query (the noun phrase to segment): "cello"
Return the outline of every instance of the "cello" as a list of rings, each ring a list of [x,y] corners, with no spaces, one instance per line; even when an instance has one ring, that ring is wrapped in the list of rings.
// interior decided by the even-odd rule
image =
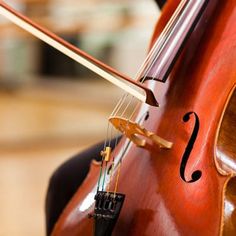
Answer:
[[[52,235],[183,235],[235,235],[236,229],[235,207],[236,193],[235,189],[236,129],[236,59],[236,31],[235,27],[236,17],[236,0],[223,1],[213,0],[184,0],[180,1],[170,0],[163,9],[162,15],[157,24],[151,42],[152,48],[136,78],[153,92],[157,102],[153,99],[146,103],[135,102],[126,95],[122,97],[108,121],[118,130],[123,133],[123,137],[112,153],[109,147],[109,136],[101,153],[103,158],[101,163],[91,162],[90,172],[85,180],[63,212],[54,229]],[[132,107],[131,114],[125,115],[128,106]]]
[[[105,186],[96,196],[97,180],[101,169],[99,163],[91,163],[90,172],[82,185],[64,210],[55,227],[52,235],[170,235],[236,235],[236,214],[235,207],[236,193],[235,189],[236,135],[236,41],[236,0],[219,1],[211,0],[206,2],[204,8],[198,16],[194,27],[177,51],[171,50],[172,56],[176,56],[175,63],[171,60],[172,66],[167,76],[157,72],[159,63],[153,63],[146,77],[157,78],[153,81],[149,79],[145,80],[145,85],[153,88],[154,94],[160,106],[156,107],[143,104],[138,107],[132,115],[132,121],[123,119],[112,114],[111,121],[124,135],[112,154],[115,160],[115,170],[110,180],[106,180],[106,168],[103,175]],[[170,47],[163,36],[164,27],[179,5],[202,1],[173,1],[168,1],[157,24],[151,41],[153,46],[157,40],[164,40],[167,46]],[[104,190],[108,193],[111,189],[115,189],[113,193],[119,191],[120,202],[124,201],[121,209],[117,209],[119,215],[115,225],[108,226],[109,222],[107,211],[110,195],[102,195]],[[144,135],[143,126],[149,135],[155,134],[164,139],[164,143],[158,143],[148,135]],[[166,56],[168,51],[163,50],[165,54],[159,53],[158,58]],[[177,14],[177,19],[185,12],[181,10]],[[176,30],[175,25],[170,25],[170,31]],[[118,190],[116,181],[119,176]],[[146,138],[139,138],[142,134]],[[119,205],[119,198],[115,204]]]

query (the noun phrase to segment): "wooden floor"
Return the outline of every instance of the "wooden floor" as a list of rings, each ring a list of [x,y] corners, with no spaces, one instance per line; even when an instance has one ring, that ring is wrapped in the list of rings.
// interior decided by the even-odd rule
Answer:
[[[106,120],[116,103],[122,92],[108,83],[99,83],[92,80],[88,82],[81,81],[69,83],[61,82],[57,83],[53,82],[34,82],[26,85],[0,90],[0,97],[0,205],[0,220],[1,224],[0,231],[0,236],[22,236],[28,235],[41,236],[45,235],[44,201],[49,177],[55,168],[69,157],[105,137],[107,122]]]

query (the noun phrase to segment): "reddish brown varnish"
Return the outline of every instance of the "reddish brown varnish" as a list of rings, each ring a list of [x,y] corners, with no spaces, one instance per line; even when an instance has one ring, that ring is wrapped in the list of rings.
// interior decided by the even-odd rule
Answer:
[[[123,159],[119,185],[119,192],[126,194],[125,202],[114,230],[113,235],[145,235],[149,236],[156,235],[192,235],[235,235],[235,202],[233,206],[233,213],[225,217],[224,201],[236,201],[234,170],[224,169],[223,158],[217,160],[217,150],[221,150],[226,155],[231,152],[231,160],[236,163],[235,150],[225,149],[225,136],[234,136],[227,127],[233,122],[231,115],[224,115],[236,82],[236,0],[228,0],[218,2],[216,9],[200,41],[196,40],[198,31],[194,32],[177,62],[169,79],[164,83],[155,82],[155,95],[160,104],[160,108],[149,107],[150,118],[142,124],[147,129],[172,142],[174,146],[169,150],[163,150],[151,145],[148,151],[131,145]],[[84,182],[65,209],[55,227],[52,236],[58,236],[93,235],[93,221],[86,216],[93,211],[93,205],[83,212],[80,209],[82,201],[90,192],[96,186],[100,167],[92,163],[89,174]],[[182,121],[184,115],[193,110],[200,118],[200,127],[198,135],[187,164],[185,173],[186,179],[190,179],[194,170],[202,170],[202,177],[194,183],[186,183],[181,179],[179,170],[182,157],[191,135],[195,121],[193,116],[187,123]],[[179,2],[175,0],[169,0],[163,11],[162,16],[155,29],[154,38],[158,36]],[[122,149],[125,139],[123,138],[115,150],[114,155]],[[230,137],[227,140],[227,145],[236,145]],[[230,109],[236,110],[230,104]],[[236,131],[235,124],[232,133]]]

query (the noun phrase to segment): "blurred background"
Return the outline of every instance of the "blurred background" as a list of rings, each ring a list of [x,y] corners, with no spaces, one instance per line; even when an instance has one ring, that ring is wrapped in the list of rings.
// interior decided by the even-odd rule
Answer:
[[[63,162],[73,155],[93,144],[104,139],[106,133],[107,119],[112,111],[123,92],[78,64],[17,27],[0,15],[0,131],[0,235],[7,235],[14,236],[29,235],[40,236],[45,235],[44,202],[48,181],[53,171]],[[121,72],[130,76],[134,76],[145,57],[152,31],[159,14],[158,9],[153,0],[25,0],[5,0],[8,4],[35,21],[51,30],[73,44]]]

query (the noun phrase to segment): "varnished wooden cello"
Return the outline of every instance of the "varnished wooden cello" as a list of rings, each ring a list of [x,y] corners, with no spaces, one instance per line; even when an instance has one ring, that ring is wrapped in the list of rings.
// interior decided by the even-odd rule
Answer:
[[[173,143],[172,147],[168,149],[162,148],[152,141],[142,149],[137,144],[127,142],[127,138],[123,138],[112,154],[117,158],[122,157],[122,165],[119,175],[119,192],[125,194],[125,200],[112,235],[235,235],[236,231],[235,204],[235,167],[236,150],[235,145],[236,137],[236,116],[235,112],[236,96],[235,88],[236,80],[236,1],[232,0],[224,1],[209,0],[193,31],[184,45],[176,63],[165,83],[145,81],[154,87],[154,93],[160,105],[159,108],[142,105],[134,116],[134,121],[140,124],[140,117],[146,113],[149,114],[141,122],[146,129]],[[97,177],[99,173],[99,167],[92,163],[89,175],[64,211],[54,230],[52,235],[92,235],[94,230],[94,222],[87,216],[94,211],[94,197],[93,190],[97,185]],[[161,34],[168,20],[181,1],[168,1],[157,24],[152,42]],[[111,182],[110,189],[115,187],[115,176]]]
[[[124,138],[120,141],[113,153],[109,150],[109,139],[102,153],[104,160],[101,164],[92,163],[89,175],[63,213],[54,230],[52,235],[93,235],[130,235],[235,235],[235,181],[233,177],[236,171],[235,164],[236,153],[235,146],[236,117],[235,112],[236,97],[235,93],[236,73],[236,39],[236,30],[234,25],[236,21],[236,4],[235,0],[219,1],[214,0],[204,1],[169,1],[156,28],[152,42],[157,47],[144,64],[144,68],[138,76],[139,80],[154,90],[155,97],[161,106],[135,105],[130,117],[125,117],[122,107],[124,99],[118,105],[110,118],[110,122],[124,134]],[[196,15],[184,29],[187,17],[193,16],[190,11]],[[163,27],[173,13],[175,17],[170,20],[167,28]],[[159,36],[157,44],[153,42]],[[187,34],[182,39],[183,32]],[[192,11],[198,7],[198,11]],[[181,38],[173,37],[177,35]]]

